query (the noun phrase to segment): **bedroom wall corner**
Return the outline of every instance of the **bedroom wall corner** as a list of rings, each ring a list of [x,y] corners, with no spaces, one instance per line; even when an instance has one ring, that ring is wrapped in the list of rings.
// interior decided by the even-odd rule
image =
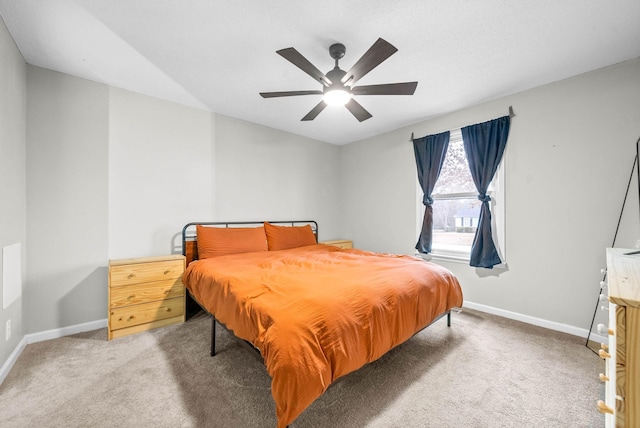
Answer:
[[[0,302],[0,369],[0,384],[13,364],[16,353],[26,334],[25,328],[26,312],[24,308],[24,293],[11,303],[3,301],[3,290],[8,284],[3,284],[4,268],[2,261],[2,250],[19,242],[21,251],[20,264],[17,268],[21,270],[22,282],[24,285],[26,237],[26,121],[26,64],[1,18],[0,19],[0,154],[0,215]],[[9,320],[11,325],[11,338],[6,340],[5,331],[6,325]]]
[[[27,69],[27,244],[26,307],[28,325],[27,333],[35,333],[75,325],[106,318],[107,213],[108,105],[108,86],[28,64]]]

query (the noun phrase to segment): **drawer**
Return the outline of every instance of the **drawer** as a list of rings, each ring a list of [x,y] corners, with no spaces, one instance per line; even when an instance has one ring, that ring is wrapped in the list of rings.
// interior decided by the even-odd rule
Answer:
[[[184,269],[184,262],[181,258],[174,260],[168,260],[149,263],[136,263],[111,266],[110,271],[110,286],[115,287],[146,282],[153,282],[171,279],[180,278]]]
[[[110,290],[110,308],[115,308],[168,299],[184,296],[184,286],[180,278],[162,281],[138,284],[126,286],[115,287]]]
[[[185,302],[183,297],[180,297],[171,299],[112,309],[110,311],[109,325],[112,330],[138,325],[154,321],[180,316],[184,315],[184,306]]]

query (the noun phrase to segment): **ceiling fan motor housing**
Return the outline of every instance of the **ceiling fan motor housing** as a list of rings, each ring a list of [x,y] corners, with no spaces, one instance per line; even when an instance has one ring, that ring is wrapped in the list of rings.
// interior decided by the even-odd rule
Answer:
[[[329,49],[330,55],[331,57],[337,61],[345,56],[346,48],[343,44],[339,43],[335,43],[337,44],[332,44]]]

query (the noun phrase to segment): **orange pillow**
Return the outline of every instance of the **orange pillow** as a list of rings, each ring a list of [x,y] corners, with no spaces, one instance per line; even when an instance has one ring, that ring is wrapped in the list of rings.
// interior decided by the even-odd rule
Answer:
[[[198,256],[199,259],[203,259],[223,255],[250,252],[267,251],[267,242],[264,227],[246,228],[236,228],[208,227],[200,225],[196,225]]]
[[[270,251],[287,249],[317,244],[316,238],[310,225],[300,226],[278,226],[265,222],[264,227],[267,236],[268,248]]]

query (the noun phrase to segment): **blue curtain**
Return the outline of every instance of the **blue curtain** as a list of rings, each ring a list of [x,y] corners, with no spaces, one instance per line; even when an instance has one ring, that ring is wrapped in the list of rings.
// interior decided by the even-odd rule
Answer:
[[[462,128],[463,142],[472,177],[478,192],[478,199],[482,202],[479,221],[474,240],[471,248],[470,265],[476,267],[491,268],[501,262],[492,237],[491,218],[489,203],[491,199],[486,193],[492,179],[502,158],[507,141],[510,125],[510,116],[505,116],[490,121]]]
[[[429,135],[421,138],[413,139],[414,149],[417,167],[418,179],[424,194],[423,199],[425,211],[420,236],[415,248],[421,253],[428,253],[432,251],[433,202],[431,195],[434,188],[442,167],[448,146],[450,133],[447,131],[439,134]]]

